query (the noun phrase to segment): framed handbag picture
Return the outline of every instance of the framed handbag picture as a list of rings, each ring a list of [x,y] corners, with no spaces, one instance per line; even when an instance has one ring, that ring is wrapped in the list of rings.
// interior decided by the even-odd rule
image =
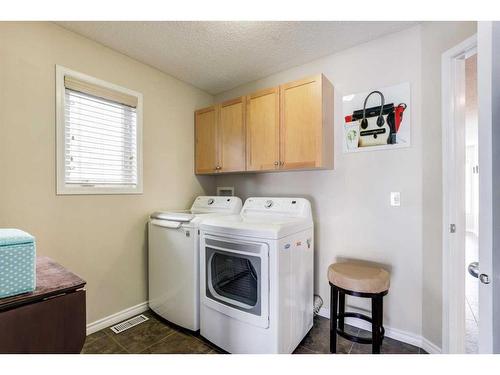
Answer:
[[[343,152],[353,152],[383,150],[409,147],[411,143],[410,114],[410,83],[402,83],[397,85],[365,92],[343,96]]]

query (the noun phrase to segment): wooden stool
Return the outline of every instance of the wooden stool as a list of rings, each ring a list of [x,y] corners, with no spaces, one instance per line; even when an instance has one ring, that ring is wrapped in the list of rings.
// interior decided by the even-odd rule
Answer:
[[[337,334],[351,341],[364,344],[372,344],[372,353],[376,354],[380,353],[380,349],[385,332],[383,325],[383,298],[388,292],[390,281],[390,276],[388,272],[382,268],[349,262],[330,264],[328,271],[328,277],[331,288],[330,315],[330,353],[336,353],[336,342]],[[372,338],[364,338],[346,333],[344,330],[344,321],[345,317],[353,317],[367,321],[372,324]],[[371,317],[362,314],[350,312],[345,313],[345,294],[359,297],[371,299],[372,311]]]

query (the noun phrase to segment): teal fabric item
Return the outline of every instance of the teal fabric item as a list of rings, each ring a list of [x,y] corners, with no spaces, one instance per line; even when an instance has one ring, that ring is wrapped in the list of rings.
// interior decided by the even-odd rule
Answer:
[[[26,232],[16,229],[0,229],[0,298],[11,296],[34,291],[36,287],[36,251],[35,238]]]

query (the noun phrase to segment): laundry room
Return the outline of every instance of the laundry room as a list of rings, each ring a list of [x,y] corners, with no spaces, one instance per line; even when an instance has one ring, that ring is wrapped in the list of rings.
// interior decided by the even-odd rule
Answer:
[[[500,40],[499,23],[482,21],[411,20],[389,17],[358,19],[267,15],[253,19],[232,14],[210,18],[128,16],[108,19],[96,10],[95,17],[49,13],[43,18],[14,15],[0,21],[0,354],[77,354],[88,355],[139,354],[287,354],[306,354],[305,358],[358,358],[402,354],[418,360],[424,354],[500,353],[500,328],[494,320],[495,261],[492,221],[480,217],[495,218],[494,179],[486,166],[479,175],[479,165],[491,166],[493,151],[483,145],[492,135],[492,45]]]

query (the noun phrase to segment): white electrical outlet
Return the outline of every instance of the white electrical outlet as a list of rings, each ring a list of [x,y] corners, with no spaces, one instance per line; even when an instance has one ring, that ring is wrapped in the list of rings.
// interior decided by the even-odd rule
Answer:
[[[395,206],[398,207],[401,205],[400,196],[400,192],[391,192],[390,195],[390,202],[391,206]]]

